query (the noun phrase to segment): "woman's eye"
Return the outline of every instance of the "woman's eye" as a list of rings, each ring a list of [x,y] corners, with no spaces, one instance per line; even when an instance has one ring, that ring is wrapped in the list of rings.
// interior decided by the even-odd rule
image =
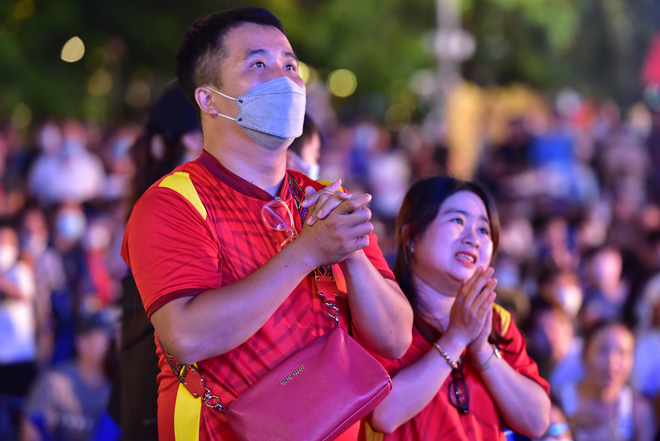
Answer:
[[[292,64],[288,64],[287,66],[286,64],[286,69],[293,72],[297,71],[297,66]]]
[[[488,236],[490,235],[490,230],[486,228],[481,228],[480,231],[480,233]]]
[[[451,221],[452,223],[456,223],[460,225],[463,225],[463,220],[459,218],[455,218],[451,219]]]

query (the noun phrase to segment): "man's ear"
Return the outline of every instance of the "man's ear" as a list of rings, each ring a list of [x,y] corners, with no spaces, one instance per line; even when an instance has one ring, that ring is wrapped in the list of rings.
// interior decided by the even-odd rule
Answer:
[[[202,112],[213,116],[217,115],[219,111],[215,106],[212,95],[211,96],[212,92],[208,88],[204,87],[198,87],[195,91],[195,99],[201,111]]]

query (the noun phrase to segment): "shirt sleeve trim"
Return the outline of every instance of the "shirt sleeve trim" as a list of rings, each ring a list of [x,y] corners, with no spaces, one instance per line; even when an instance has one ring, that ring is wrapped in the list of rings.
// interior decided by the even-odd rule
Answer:
[[[146,312],[149,318],[159,309],[168,303],[174,300],[184,297],[193,297],[207,290],[198,288],[197,288],[187,288],[168,293],[160,297],[153,303],[149,306]]]

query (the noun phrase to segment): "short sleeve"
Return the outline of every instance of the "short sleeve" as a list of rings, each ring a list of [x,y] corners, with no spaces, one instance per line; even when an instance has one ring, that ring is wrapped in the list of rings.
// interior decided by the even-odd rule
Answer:
[[[550,391],[548,382],[539,375],[537,364],[527,353],[525,340],[510,315],[508,311],[496,304],[494,306],[494,320],[496,320],[496,328],[506,340],[510,341],[501,348],[502,357],[518,372],[539,384],[548,395]]]
[[[371,233],[369,236],[369,244],[364,250],[365,254],[374,266],[384,278],[389,280],[396,281],[395,277],[393,273],[383,255],[383,254],[378,245],[378,239],[375,234]]]
[[[219,287],[222,283],[219,244],[212,229],[208,227],[205,210],[200,209],[199,201],[185,192],[163,186],[153,185],[136,204],[126,227],[122,247],[122,257],[131,270],[146,310],[149,317],[163,305],[178,298],[197,295],[202,292]]]

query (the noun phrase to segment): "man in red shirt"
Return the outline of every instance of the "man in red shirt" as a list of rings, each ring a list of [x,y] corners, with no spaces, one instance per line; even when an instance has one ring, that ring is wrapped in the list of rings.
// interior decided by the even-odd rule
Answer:
[[[122,256],[131,269],[159,343],[159,439],[236,439],[223,414],[194,398],[176,378],[163,350],[183,364],[196,363],[210,391],[226,405],[292,352],[325,333],[332,325],[309,274],[319,266],[332,265],[340,293],[338,304],[344,330],[351,323],[353,334],[366,348],[383,357],[399,358],[411,343],[412,312],[379,250],[370,222],[369,195],[354,195],[338,192],[339,182],[325,188],[302,174],[286,170],[286,150],[295,137],[300,136],[305,108],[305,86],[297,71],[297,59],[278,19],[260,8],[241,8],[201,18],[188,31],[177,54],[177,72],[180,84],[197,108],[204,135],[204,152],[197,160],[184,164],[154,184],[136,203],[125,231]],[[303,227],[302,211],[324,207],[323,219]],[[274,224],[269,213],[276,213],[282,219]]]

